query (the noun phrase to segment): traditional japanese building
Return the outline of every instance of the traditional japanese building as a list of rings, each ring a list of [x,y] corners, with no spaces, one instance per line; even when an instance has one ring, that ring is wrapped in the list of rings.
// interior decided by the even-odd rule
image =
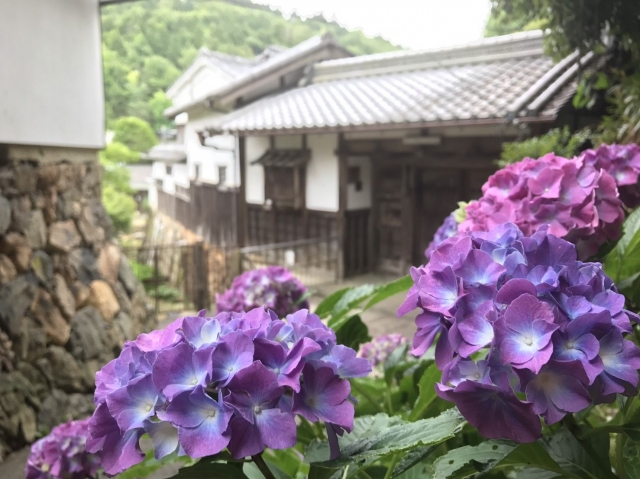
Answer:
[[[593,55],[573,54],[556,63],[544,52],[542,31],[534,31],[481,40],[465,45],[421,52],[403,51],[355,57],[340,54],[338,59],[305,59],[308,65],[280,88],[266,88],[246,102],[240,101],[242,89],[235,89],[234,111],[211,119],[198,133],[203,146],[222,136],[236,138],[235,159],[238,171],[234,224],[238,246],[256,245],[322,237],[337,237],[344,276],[375,270],[405,272],[409,265],[424,262],[423,252],[437,228],[459,201],[478,197],[483,183],[495,168],[503,143],[543,133],[554,126],[568,124],[574,128],[590,121],[573,109],[570,100],[576,91],[578,71],[593,62]],[[199,102],[205,108],[226,96],[219,93]],[[286,70],[273,69],[272,77],[286,78]],[[253,77],[245,78],[246,88],[252,88]]]

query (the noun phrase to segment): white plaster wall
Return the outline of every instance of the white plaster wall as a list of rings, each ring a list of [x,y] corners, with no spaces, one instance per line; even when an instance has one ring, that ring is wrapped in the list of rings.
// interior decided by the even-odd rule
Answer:
[[[152,170],[151,177],[154,179],[163,179],[166,175],[166,164],[163,162],[155,161],[152,165]]]
[[[311,151],[311,159],[307,167],[306,186],[306,205],[308,209],[337,212],[339,208],[339,174],[338,159],[335,153],[338,142],[338,134],[328,134],[324,135],[308,135],[307,144]]]
[[[190,183],[188,173],[188,166],[184,164],[174,164],[172,170],[172,177],[175,184],[184,187],[188,188]]]
[[[275,147],[282,149],[296,149],[302,148],[302,135],[285,135],[283,136],[278,136],[274,137],[275,139]]]
[[[354,167],[356,166],[360,168],[360,176],[362,183],[362,187],[360,191],[356,191],[356,184],[347,184],[347,210],[354,210],[367,208],[371,208],[372,200],[372,188],[371,165],[371,160],[367,157],[349,157],[346,164],[350,167]]]
[[[190,179],[195,179],[195,165],[200,165],[201,181],[212,183],[218,183],[218,166],[227,166],[227,177],[226,186],[237,186],[235,180],[235,138],[230,135],[218,136],[208,140],[208,144],[214,144],[219,150],[201,145],[197,132],[201,131],[212,124],[216,117],[221,114],[212,113],[193,118],[192,114],[185,126],[185,146],[187,155],[188,175]]]
[[[97,0],[0,0],[0,143],[93,148],[102,148],[104,144],[104,107],[99,8]]]
[[[158,194],[157,187],[154,180],[154,182],[150,185],[148,192],[148,204],[152,211],[157,211],[158,207]]]
[[[246,166],[246,175],[245,196],[247,203],[254,204],[264,204],[265,199],[264,180],[264,168],[260,165],[252,165],[251,163],[257,159],[270,147],[269,137],[246,137],[246,152],[245,156]]]
[[[222,71],[207,64],[207,60],[199,57],[176,83],[182,83],[177,89],[174,87],[170,88],[168,92],[169,97],[173,102],[173,106],[181,106],[203,97],[227,85],[233,80],[231,76]]]

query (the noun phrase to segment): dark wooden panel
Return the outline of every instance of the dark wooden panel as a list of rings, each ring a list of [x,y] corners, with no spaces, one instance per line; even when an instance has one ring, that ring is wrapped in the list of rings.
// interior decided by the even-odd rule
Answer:
[[[251,246],[285,242],[311,238],[327,238],[336,236],[336,213],[332,213],[310,210],[283,209],[273,208],[267,209],[260,205],[247,204],[248,233],[247,243]]]
[[[237,246],[237,235],[238,227],[237,222],[238,192],[234,189],[221,189],[214,185],[192,183],[187,198],[171,195],[159,189],[158,194],[158,211],[179,222],[188,229],[200,235],[209,244],[224,247],[232,247]]]
[[[370,267],[370,255],[369,226],[371,214],[371,209],[360,209],[345,212],[345,234],[346,238],[344,254],[344,275],[347,277],[365,273],[369,271]]]

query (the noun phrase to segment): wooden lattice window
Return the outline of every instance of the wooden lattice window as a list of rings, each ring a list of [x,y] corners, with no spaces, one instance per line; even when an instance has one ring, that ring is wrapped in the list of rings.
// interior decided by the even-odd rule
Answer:
[[[300,209],[304,207],[305,202],[306,174],[306,165],[310,159],[310,151],[306,149],[269,149],[262,156],[252,163],[262,165],[264,169],[265,190],[265,201],[276,207]]]
[[[293,168],[289,167],[265,166],[265,198],[271,201],[274,206],[281,207],[302,208],[304,197],[304,169],[300,167]]]

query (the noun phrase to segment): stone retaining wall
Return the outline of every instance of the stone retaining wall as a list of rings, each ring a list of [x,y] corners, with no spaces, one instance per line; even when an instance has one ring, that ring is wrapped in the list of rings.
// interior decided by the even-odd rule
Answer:
[[[9,452],[25,445],[66,419],[86,416],[93,411],[92,395],[95,372],[116,355],[124,341],[154,327],[154,321],[143,290],[113,239],[113,228],[100,199],[101,169],[94,155],[86,162],[45,164],[34,161],[5,161],[0,167],[0,459]]]

